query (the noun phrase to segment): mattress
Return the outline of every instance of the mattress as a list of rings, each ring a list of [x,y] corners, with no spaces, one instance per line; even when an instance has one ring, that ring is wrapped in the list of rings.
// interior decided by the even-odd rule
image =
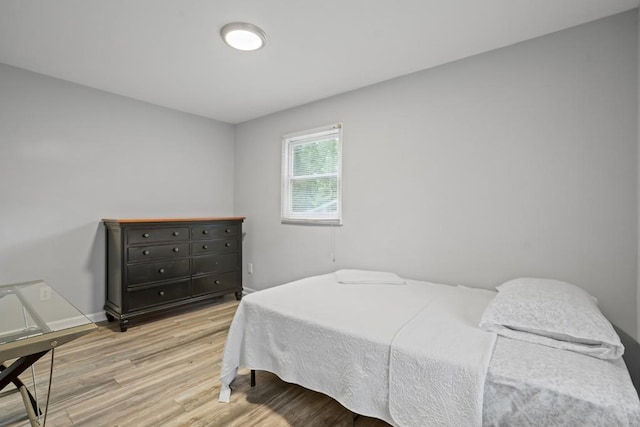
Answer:
[[[378,418],[398,426],[389,410],[389,386],[390,344],[400,329],[419,313],[434,286],[446,286],[406,279],[406,285],[346,285],[337,283],[333,274],[304,279],[249,295],[242,302],[234,319],[225,351],[221,376],[223,384],[231,382],[239,366],[273,372],[283,379],[329,395],[354,412]],[[640,402],[622,360],[606,361],[579,354],[498,337],[486,373],[482,409],[482,425],[640,425]]]

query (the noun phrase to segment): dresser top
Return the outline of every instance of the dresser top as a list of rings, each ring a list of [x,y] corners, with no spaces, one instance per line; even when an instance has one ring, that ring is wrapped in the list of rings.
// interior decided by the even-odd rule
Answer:
[[[125,224],[130,223],[147,223],[154,222],[152,223],[173,222],[194,222],[217,221],[244,221],[245,217],[202,217],[198,218],[140,218],[118,219],[103,219],[102,222],[109,222]]]

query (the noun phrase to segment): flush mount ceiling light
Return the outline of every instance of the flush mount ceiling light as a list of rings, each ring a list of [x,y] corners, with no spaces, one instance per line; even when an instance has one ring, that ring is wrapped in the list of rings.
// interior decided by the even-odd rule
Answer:
[[[253,24],[240,22],[235,22],[233,23],[228,23],[221,28],[220,34],[227,45],[236,49],[244,51],[250,51],[257,50],[263,47],[266,41],[266,35],[262,30]]]

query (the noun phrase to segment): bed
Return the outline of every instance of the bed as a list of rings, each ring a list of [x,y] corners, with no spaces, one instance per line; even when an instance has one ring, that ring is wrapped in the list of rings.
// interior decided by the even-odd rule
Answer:
[[[507,333],[481,325],[503,292],[437,284],[400,278],[390,273],[344,270],[304,279],[248,295],[241,301],[229,331],[222,364],[220,402],[229,402],[232,382],[239,367],[272,372],[282,379],[328,395],[355,413],[381,419],[395,426],[446,425],[640,425],[640,404],[617,342],[610,345],[561,337],[559,348],[538,342],[540,337],[520,339],[524,328],[509,326]],[[580,324],[578,330],[589,329],[590,318]]]

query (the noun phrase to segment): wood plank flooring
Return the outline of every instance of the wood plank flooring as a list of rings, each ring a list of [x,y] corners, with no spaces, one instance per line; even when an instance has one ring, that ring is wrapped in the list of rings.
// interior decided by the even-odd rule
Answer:
[[[146,321],[133,323],[127,332],[120,333],[117,323],[100,325],[97,331],[56,349],[51,401],[46,425],[52,427],[87,426],[155,426],[197,427],[214,426],[264,426],[269,427],[292,426],[297,427],[352,426],[352,413],[329,397],[282,381],[274,375],[266,372],[257,372],[257,387],[249,387],[249,371],[241,371],[235,382],[231,402],[227,404],[218,403],[219,383],[218,379],[223,349],[228,329],[238,304],[232,297],[227,296],[214,303]],[[29,426],[20,394],[6,392],[14,389],[11,384],[0,395],[0,427]],[[39,399],[43,406],[46,398],[50,358],[46,356],[35,364]],[[359,417],[356,427],[383,427],[389,425],[373,418]],[[30,389],[34,390],[28,370],[20,377]]]

